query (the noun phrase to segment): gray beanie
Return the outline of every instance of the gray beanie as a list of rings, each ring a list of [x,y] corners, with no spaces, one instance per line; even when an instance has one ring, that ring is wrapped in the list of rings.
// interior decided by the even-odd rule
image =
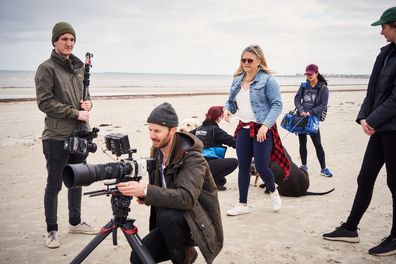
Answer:
[[[69,33],[73,35],[76,40],[76,35],[74,30],[72,26],[69,23],[65,22],[60,22],[54,25],[52,32],[52,44],[62,35],[66,33]]]
[[[170,103],[164,102],[153,109],[153,110],[147,119],[147,123],[152,123],[168,127],[177,127],[179,123],[178,121],[178,117],[174,109]]]

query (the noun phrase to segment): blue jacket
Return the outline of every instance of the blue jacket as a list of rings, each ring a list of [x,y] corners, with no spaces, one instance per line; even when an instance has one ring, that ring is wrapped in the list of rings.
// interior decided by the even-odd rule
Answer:
[[[276,121],[276,120],[282,111],[282,104],[279,84],[274,77],[261,70],[257,72],[257,73],[252,83],[251,83],[249,91],[250,95],[250,102],[258,124],[263,124],[270,128]],[[245,74],[243,74],[235,77],[232,83],[229,97],[224,107],[234,114],[238,108],[236,101],[236,97],[241,88],[242,81]]]

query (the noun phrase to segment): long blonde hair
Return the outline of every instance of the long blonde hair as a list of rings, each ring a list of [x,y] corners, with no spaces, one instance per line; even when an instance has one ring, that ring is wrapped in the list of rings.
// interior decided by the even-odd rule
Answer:
[[[246,47],[241,54],[241,60],[244,54],[247,52],[253,53],[259,59],[260,63],[258,67],[260,71],[260,69],[264,71],[265,73],[270,74],[272,73],[272,70],[270,70],[266,62],[263,51],[262,50],[259,45],[251,45],[247,47]],[[240,62],[240,64],[237,70],[234,74],[234,77],[242,74],[246,72],[244,71],[243,67],[242,62]]]

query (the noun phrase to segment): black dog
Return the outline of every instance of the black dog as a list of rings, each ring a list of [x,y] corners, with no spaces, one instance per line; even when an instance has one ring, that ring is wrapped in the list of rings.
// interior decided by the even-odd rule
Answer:
[[[335,190],[334,188],[328,191],[324,192],[311,192],[307,191],[309,187],[309,177],[307,172],[299,168],[292,160],[286,149],[284,149],[286,156],[290,163],[290,174],[286,181],[283,176],[282,170],[278,164],[272,161],[270,163],[270,168],[274,174],[276,184],[278,185],[278,190],[279,194],[285,196],[296,197],[308,195],[322,195],[327,194]],[[251,172],[252,176],[256,176],[256,184],[259,176],[255,168],[254,161],[251,166]],[[263,184],[259,187],[264,188],[266,184]]]

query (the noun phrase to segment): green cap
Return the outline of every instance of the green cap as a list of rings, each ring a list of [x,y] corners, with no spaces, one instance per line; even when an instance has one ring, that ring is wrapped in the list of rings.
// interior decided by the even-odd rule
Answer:
[[[65,22],[59,22],[53,27],[52,34],[52,44],[62,35],[66,33],[70,33],[71,34],[76,38],[76,36],[75,32],[73,28],[69,23]]]
[[[382,15],[379,20],[371,24],[373,26],[383,25],[384,24],[388,22],[392,22],[396,21],[396,7],[392,7],[388,9],[387,9]]]

